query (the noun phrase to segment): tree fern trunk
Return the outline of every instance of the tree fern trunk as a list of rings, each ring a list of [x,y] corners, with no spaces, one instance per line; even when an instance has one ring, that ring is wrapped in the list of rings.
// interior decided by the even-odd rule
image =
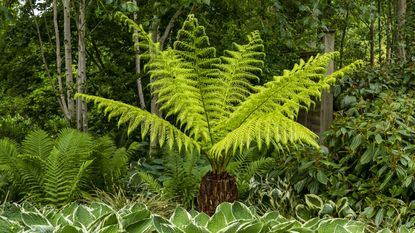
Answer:
[[[211,215],[215,212],[216,208],[220,203],[225,202],[235,202],[238,198],[238,191],[235,178],[226,172],[217,174],[217,173],[210,172],[203,177],[201,182],[200,187],[198,198],[198,205],[199,211],[204,212],[209,215]]]

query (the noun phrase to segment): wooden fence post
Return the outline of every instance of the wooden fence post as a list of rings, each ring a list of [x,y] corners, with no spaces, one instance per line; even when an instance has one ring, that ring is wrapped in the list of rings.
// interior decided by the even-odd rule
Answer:
[[[322,94],[321,102],[320,121],[320,129],[318,133],[321,135],[321,133],[329,129],[332,121],[333,119],[333,95],[332,91],[328,92],[329,91],[324,90]],[[327,30],[324,37],[324,51],[325,53],[334,52],[335,32],[335,30],[330,29],[332,30]],[[327,74],[330,74],[334,72],[334,63],[335,62],[331,61],[328,68]]]
[[[331,123],[333,119],[333,96],[332,91],[323,91],[321,98],[321,101],[316,101],[315,109],[311,109],[307,112],[301,110],[298,117],[297,121],[305,126],[311,130],[315,133],[321,136],[322,133],[330,128]],[[325,32],[324,41],[324,53],[333,52],[334,50],[335,34],[335,30],[330,29]],[[331,61],[328,68],[327,74],[330,74],[334,72],[334,63],[335,62]],[[320,144],[322,142],[320,136]]]

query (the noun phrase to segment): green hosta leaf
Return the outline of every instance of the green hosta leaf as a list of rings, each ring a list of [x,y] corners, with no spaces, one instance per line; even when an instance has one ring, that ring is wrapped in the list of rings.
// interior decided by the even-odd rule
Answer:
[[[247,219],[252,219],[253,217],[253,215],[251,211],[248,207],[243,204],[239,202],[236,202],[232,204],[232,210],[233,216],[234,216],[236,220]],[[225,216],[226,218],[226,215]]]
[[[318,214],[321,216],[328,215],[332,215],[334,213],[335,207],[332,205],[328,203],[325,203],[321,209]]]
[[[307,194],[305,197],[305,199],[307,206],[313,210],[321,210],[323,206],[323,202],[321,198],[318,196],[314,194]]]
[[[142,209],[142,210],[127,214],[123,216],[122,215],[121,221],[123,228],[126,228],[133,224],[147,220],[150,216],[150,211],[146,210],[147,209]]]
[[[231,203],[228,203],[226,202],[221,204],[217,207],[216,212],[221,212],[223,213],[225,217],[227,222],[231,222],[231,221],[235,220],[235,217],[233,213],[233,207]]]
[[[9,233],[19,232],[23,227],[17,222],[11,221],[5,217],[4,216],[0,216],[0,232]]]
[[[122,226],[125,228],[127,233],[132,233],[141,232],[139,233],[151,232],[153,229],[152,223],[152,219],[150,218],[147,219],[134,222],[136,223],[131,224],[126,227],[126,225]]]
[[[160,231],[158,232],[163,233],[180,233],[185,232],[176,227],[169,225],[165,224],[161,224],[160,227]]]
[[[31,228],[35,226],[52,226],[50,222],[43,216],[38,213],[32,212],[22,212],[21,214],[21,218],[23,222],[27,227]]]
[[[173,214],[170,219],[171,222],[180,228],[181,228],[190,224],[192,217],[184,208],[180,207],[178,207]]]
[[[54,233],[82,233],[83,231],[79,229],[74,226],[67,225],[63,227],[62,227],[57,230],[54,231]]]
[[[198,226],[192,223],[190,223],[190,224],[183,228],[182,230],[186,233],[211,233],[206,229],[204,227]]]
[[[92,210],[92,214],[96,217],[94,218],[98,218],[107,214],[111,213],[115,212],[114,211],[111,207],[106,204],[97,202],[95,202],[91,204],[90,207]]]
[[[200,226],[206,227],[208,222],[210,218],[206,213],[200,212],[202,213],[197,214],[194,218],[195,223]]]
[[[319,225],[318,232],[322,232],[323,233],[327,232],[340,233],[351,233],[343,226],[346,226],[349,220],[343,219],[330,219],[326,220],[322,220],[320,224]]]
[[[245,220],[241,220],[239,221],[235,221],[232,223],[231,223],[225,227],[218,231],[216,232],[219,233],[237,233],[239,228],[240,228],[241,224],[243,224],[247,221]]]
[[[95,219],[95,217],[92,212],[89,208],[81,205],[79,205],[76,209],[74,213],[74,224],[78,226],[84,225],[82,226],[87,226],[92,223]]]
[[[104,218],[101,224],[101,227],[104,227],[114,225],[118,225],[118,221],[117,214],[115,213],[113,213],[109,215]]]
[[[258,221],[253,221],[255,222],[249,222],[241,225],[239,229],[236,231],[239,233],[256,233],[261,232],[264,226],[264,224]]]
[[[98,231],[100,233],[119,233],[120,231],[118,224],[112,224],[114,225],[109,225],[103,228]]]
[[[308,208],[307,209],[304,205],[300,204],[296,206],[295,210],[297,218],[304,222],[310,219],[311,218],[311,214]]]
[[[279,213],[276,211],[270,211],[272,212],[268,212],[264,214],[261,218],[263,222],[268,222],[273,220],[277,220],[278,218],[279,217],[280,217]]]
[[[208,230],[212,232],[217,232],[226,226],[227,226],[226,218],[224,214],[221,212],[216,212],[211,218],[208,223],[207,226]]]
[[[293,228],[300,227],[301,225],[298,221],[294,220],[288,220],[290,221],[283,222],[272,227],[271,232],[275,232],[282,233],[286,232],[291,229]]]
[[[167,225],[170,224],[167,220],[160,216],[156,215],[154,215],[153,218],[153,224],[156,229],[158,232],[162,232],[162,227],[163,225]]]

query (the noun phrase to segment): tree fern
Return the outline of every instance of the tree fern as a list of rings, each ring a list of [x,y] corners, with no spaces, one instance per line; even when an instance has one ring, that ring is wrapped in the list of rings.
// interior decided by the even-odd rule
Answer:
[[[121,13],[117,13],[117,18],[137,32],[134,36],[141,38],[141,44],[150,56],[146,68],[152,80],[153,95],[157,95],[161,109],[168,116],[174,116],[177,122],[171,123],[136,107],[112,100],[81,94],[76,96],[95,103],[111,117],[119,117],[119,124],[128,123],[128,134],[141,125],[142,136],[147,134],[150,127],[154,127],[150,136],[151,142],[158,138],[162,147],[166,143],[171,150],[175,145],[179,150],[183,148],[190,154],[195,151],[199,152],[211,162],[213,173],[225,172],[231,158],[252,146],[282,148],[290,144],[308,144],[317,147],[316,135],[303,126],[294,122],[300,109],[309,109],[313,104],[312,98],[319,98],[323,89],[327,88],[347,71],[356,69],[360,61],[330,75],[326,75],[329,63],[336,57],[337,53],[318,55],[307,62],[301,61],[290,71],[284,71],[283,75],[274,77],[273,80],[262,86],[255,85],[262,72],[264,55],[263,50],[263,43],[258,32],[252,33],[248,38],[248,43],[244,45],[234,44],[235,50],[225,52],[225,56],[217,59],[215,48],[211,46],[204,29],[193,15],[189,15],[179,32],[173,47],[163,51],[151,40],[151,36],[144,31],[142,25],[137,25]]]

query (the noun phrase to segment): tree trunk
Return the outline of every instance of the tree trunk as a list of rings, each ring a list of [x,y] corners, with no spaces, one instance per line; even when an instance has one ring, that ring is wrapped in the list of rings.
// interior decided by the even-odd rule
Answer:
[[[145,109],[145,102],[142,84],[141,79],[141,75],[140,77],[141,71],[141,65],[140,54],[139,41],[138,37],[136,37],[134,42],[135,42],[136,51],[135,62],[135,70],[137,77],[136,84],[137,82],[137,88],[138,100],[139,104],[142,109]],[[136,22],[137,18],[137,13],[134,13],[134,19]],[[137,31],[134,32],[137,33]]]
[[[406,0],[398,0],[397,3],[397,21],[398,19],[397,27],[398,33],[397,31],[398,41],[398,59],[403,62],[406,61],[406,52],[405,45],[404,32],[404,28],[406,17],[406,13],[407,5]]]
[[[86,50],[85,31],[86,27],[85,12],[85,0],[79,0],[79,9],[78,32],[78,67],[77,90],[78,93],[85,93],[86,71]],[[83,131],[87,131],[88,127],[87,110],[86,102],[78,98],[77,101],[77,129]]]
[[[203,212],[211,216],[215,213],[216,208],[220,203],[225,202],[233,202],[237,200],[239,195],[237,187],[235,178],[226,172],[218,174],[216,173],[210,172],[203,177],[200,186],[199,194],[197,199],[198,201],[198,208],[200,212]]]
[[[62,78],[61,65],[62,60],[61,56],[60,37],[58,22],[58,19],[57,4],[56,0],[53,0],[53,19],[55,36],[56,48],[56,68],[58,84],[58,91],[59,91],[61,107],[65,118],[69,123],[70,121],[70,113],[69,113],[66,99],[63,86]]]
[[[393,40],[392,31],[393,33],[392,27],[393,23],[392,8],[391,1],[388,1],[387,10],[387,14],[386,18],[387,18],[386,36],[387,44],[386,42],[387,47],[386,52],[386,58],[388,63],[391,63],[392,54]]]
[[[347,31],[347,29],[349,22],[349,8],[347,8],[346,16],[344,26],[342,31],[342,35],[340,43],[340,69],[343,65],[344,49],[344,47],[345,39]]]
[[[382,61],[382,38],[381,21],[382,9],[381,0],[378,0],[378,43],[379,63],[383,62]]]
[[[374,66],[375,60],[375,22],[374,18],[371,19],[370,30],[370,62],[371,66]]]
[[[70,0],[63,0],[64,10],[64,36],[65,58],[66,81],[67,95],[67,103],[69,115],[70,116],[69,120],[73,123],[75,119],[75,106],[73,98],[73,93],[74,85],[73,81],[72,62],[72,53],[71,36],[70,19],[71,21],[70,10],[70,4],[71,6]]]

